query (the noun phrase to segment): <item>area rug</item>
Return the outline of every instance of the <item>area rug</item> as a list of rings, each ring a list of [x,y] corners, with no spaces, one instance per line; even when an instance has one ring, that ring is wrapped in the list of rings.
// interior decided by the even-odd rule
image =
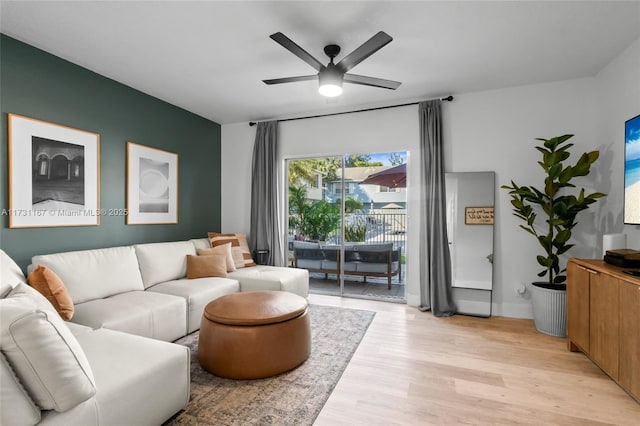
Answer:
[[[167,425],[311,425],[314,421],[340,378],[374,317],[375,312],[316,305],[309,305],[312,336],[311,356],[299,367],[289,372],[266,379],[250,380],[235,380],[220,378],[202,369],[197,360],[198,332],[191,334],[175,342],[191,348],[191,398],[186,408],[164,424]]]

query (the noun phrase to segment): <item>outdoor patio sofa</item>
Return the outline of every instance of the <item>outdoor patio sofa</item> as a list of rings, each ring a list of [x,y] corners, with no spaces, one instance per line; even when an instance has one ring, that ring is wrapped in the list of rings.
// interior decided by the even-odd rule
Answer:
[[[344,275],[363,276],[366,283],[366,277],[386,277],[388,281],[388,288],[391,289],[392,277],[397,275],[401,280],[401,261],[400,248],[394,248],[393,243],[376,244],[362,243],[349,243],[344,246]],[[338,274],[340,269],[340,245],[327,245],[315,242],[294,241],[290,244],[293,251],[293,267],[302,268],[312,272],[328,274]]]

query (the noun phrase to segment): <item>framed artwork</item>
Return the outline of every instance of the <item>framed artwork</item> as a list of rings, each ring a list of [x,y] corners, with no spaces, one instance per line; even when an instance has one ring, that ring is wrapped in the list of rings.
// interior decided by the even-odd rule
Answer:
[[[8,118],[9,223],[9,228],[73,226],[97,226],[100,222],[99,192],[100,138],[98,134],[9,113]]]
[[[465,207],[465,225],[494,225],[494,206],[488,206],[486,207]]]
[[[178,210],[178,154],[129,142],[127,146],[127,224],[178,224],[177,214]]]

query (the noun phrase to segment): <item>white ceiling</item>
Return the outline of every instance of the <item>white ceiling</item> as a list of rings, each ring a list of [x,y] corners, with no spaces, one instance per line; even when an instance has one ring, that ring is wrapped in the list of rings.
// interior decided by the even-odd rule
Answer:
[[[593,76],[640,36],[640,1],[495,1],[435,1],[409,2],[387,1],[330,2],[218,1],[75,1],[2,1],[0,29],[3,33],[202,116],[222,124],[348,110],[362,107],[379,106],[483,90]],[[346,84],[343,95],[331,103],[317,93],[317,82],[302,82],[271,86],[262,83],[262,79],[314,74],[313,69],[269,38],[270,34],[280,31],[324,63],[329,62],[322,49],[326,44],[335,43],[342,47],[340,59],[381,29],[395,38],[392,42],[353,69],[353,73],[401,81],[402,85],[396,91]]]

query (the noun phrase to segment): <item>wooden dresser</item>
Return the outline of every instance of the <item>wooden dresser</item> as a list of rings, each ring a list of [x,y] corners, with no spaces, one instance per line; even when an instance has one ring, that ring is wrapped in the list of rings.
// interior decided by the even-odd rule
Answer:
[[[606,263],[602,260],[587,260],[571,258],[567,266],[567,324],[568,348],[572,351],[582,351],[607,374],[640,403],[640,278],[623,273],[624,270],[634,269],[614,266]]]

